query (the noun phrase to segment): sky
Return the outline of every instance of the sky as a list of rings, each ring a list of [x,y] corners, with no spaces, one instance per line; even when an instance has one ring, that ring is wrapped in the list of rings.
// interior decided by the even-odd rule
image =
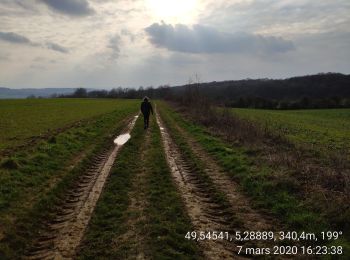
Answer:
[[[350,0],[170,0],[0,0],[0,87],[20,88],[65,87],[79,87],[108,89],[116,87],[142,87],[165,85],[182,85],[194,80],[203,82],[252,78],[286,78],[294,76],[328,72],[350,73]]]

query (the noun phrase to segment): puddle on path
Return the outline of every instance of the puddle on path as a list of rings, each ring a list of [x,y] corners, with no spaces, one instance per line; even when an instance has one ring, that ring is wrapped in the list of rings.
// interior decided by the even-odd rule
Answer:
[[[122,134],[118,136],[114,139],[114,144],[119,145],[117,146],[121,146],[124,145],[131,137],[130,132],[128,133]],[[136,121],[139,116],[140,115],[136,115],[132,121],[132,122],[129,123],[129,129],[132,129],[136,122]]]
[[[119,145],[119,146],[123,145],[130,139],[131,135],[128,133],[120,135],[114,140],[114,144]]]

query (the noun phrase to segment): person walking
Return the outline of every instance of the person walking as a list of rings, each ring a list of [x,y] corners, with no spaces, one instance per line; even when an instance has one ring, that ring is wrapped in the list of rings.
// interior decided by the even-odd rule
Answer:
[[[149,117],[151,112],[153,116],[153,109],[151,103],[149,101],[148,97],[144,97],[143,102],[141,104],[141,111],[143,115],[144,119],[144,129],[147,129],[149,125]]]

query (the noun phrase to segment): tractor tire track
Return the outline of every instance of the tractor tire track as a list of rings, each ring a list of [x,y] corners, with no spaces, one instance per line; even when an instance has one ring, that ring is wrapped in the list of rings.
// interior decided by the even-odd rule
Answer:
[[[212,232],[213,231],[231,231],[231,222],[235,222],[232,212],[223,207],[212,199],[212,187],[210,187],[199,178],[198,179],[197,169],[191,167],[182,154],[172,139],[164,125],[158,113],[156,113],[156,119],[161,131],[162,140],[168,164],[174,179],[185,205],[187,212],[196,231]],[[248,259],[242,255],[238,255],[237,242],[218,239],[219,240],[199,240],[201,248],[206,259]]]
[[[277,237],[279,231],[284,230],[282,223],[277,219],[266,213],[258,211],[252,208],[252,202],[242,192],[239,185],[227,175],[217,163],[192,136],[177,124],[173,123],[175,128],[189,147],[194,156],[199,159],[204,166],[204,172],[209,178],[213,185],[211,189],[223,194],[229,203],[228,207],[224,208],[218,205],[208,207],[211,211],[206,216],[218,223],[225,224],[218,230],[225,230],[233,233],[236,231],[261,231],[273,231]],[[246,241],[235,241],[230,243],[237,243],[233,246],[243,246],[243,252],[245,248],[272,248],[279,243],[273,240],[248,240]],[[274,259],[294,259],[292,258],[304,259],[305,257],[301,255],[276,255]],[[204,197],[204,202],[212,201],[207,194],[212,192],[205,187],[206,192],[202,192],[200,196]],[[191,177],[187,180],[191,181],[196,185],[201,185],[197,177]],[[246,255],[243,257],[254,258],[254,255]],[[160,129],[164,131],[166,130],[162,124]],[[232,214],[229,218],[226,213],[227,212]],[[236,255],[233,259],[239,259]],[[194,193],[199,190],[193,189]],[[300,244],[296,242],[291,242],[294,244]],[[241,251],[239,257],[243,256]],[[216,259],[215,257],[209,259]]]
[[[239,230],[264,231],[272,231],[283,230],[278,220],[259,212],[251,207],[252,203],[240,190],[240,186],[227,175],[215,161],[186,131],[176,124],[175,127],[179,131],[191,148],[192,152],[205,164],[205,171],[215,185],[218,190],[225,194],[232,208],[236,215],[241,221],[242,225]]]
[[[27,252],[24,258],[27,259],[73,259],[75,255],[78,246],[83,237],[84,233],[94,209],[103,189],[104,185],[115,160],[122,146],[117,145],[112,148],[105,149],[99,154],[94,157],[86,172],[79,177],[77,181],[73,184],[73,188],[66,194],[60,205],[57,205],[57,212],[53,218],[45,224],[44,232],[34,241],[33,245]],[[135,116],[129,123],[123,132],[130,133],[136,122],[138,116]]]

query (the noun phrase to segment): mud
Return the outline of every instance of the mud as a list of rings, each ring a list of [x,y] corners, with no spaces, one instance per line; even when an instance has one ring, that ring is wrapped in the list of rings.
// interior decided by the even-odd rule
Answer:
[[[235,221],[232,213],[224,208],[213,200],[210,188],[203,183],[196,172],[196,169],[191,168],[184,157],[180,152],[178,148],[172,139],[158,114],[157,113],[156,118],[161,131],[162,140],[166,156],[167,161],[174,179],[185,205],[188,214],[194,227],[195,231],[202,231],[206,232],[219,231],[231,231],[231,224]],[[206,259],[247,259],[249,256],[238,255],[238,251],[237,244],[232,241],[230,242],[226,240],[200,240],[199,242],[204,255]]]
[[[259,212],[251,207],[252,203],[241,191],[239,184],[234,181],[228,176],[208,153],[187,133],[177,125],[176,127],[181,134],[190,146],[192,151],[204,164],[206,168],[205,171],[215,185],[216,188],[225,195],[230,203],[231,207],[241,222],[241,229],[258,231],[259,230],[272,231],[283,230],[278,220]]]
[[[78,181],[74,184],[74,188],[66,194],[62,204],[58,205],[55,217],[45,225],[44,232],[36,239],[33,247],[28,250],[25,259],[73,259],[77,248],[81,241],[94,209],[103,189],[104,185],[116,158],[122,146],[117,144],[111,149],[107,149],[103,151],[93,159],[93,162],[85,173],[80,176]],[[124,131],[124,133],[129,135],[135,124],[138,117],[136,115],[130,122]]]

